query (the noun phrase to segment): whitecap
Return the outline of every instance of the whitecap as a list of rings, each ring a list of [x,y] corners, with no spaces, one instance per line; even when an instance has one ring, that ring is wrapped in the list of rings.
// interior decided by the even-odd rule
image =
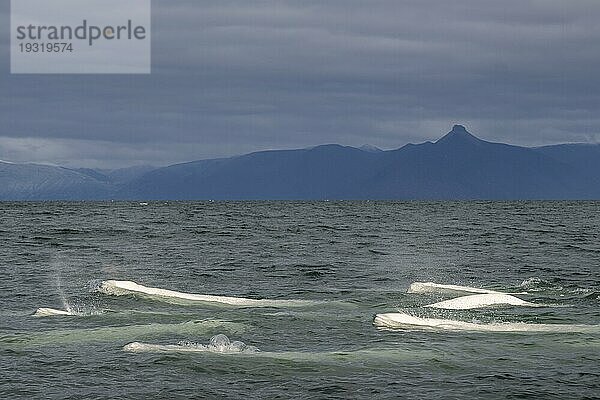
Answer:
[[[524,280],[519,286],[520,287],[529,291],[543,291],[545,290],[562,291],[564,287],[555,285],[548,281],[537,277],[531,277]]]

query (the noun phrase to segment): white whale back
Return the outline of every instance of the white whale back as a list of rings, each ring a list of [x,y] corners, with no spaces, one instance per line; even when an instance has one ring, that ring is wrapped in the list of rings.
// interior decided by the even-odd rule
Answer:
[[[144,286],[131,281],[106,280],[102,282],[97,291],[109,295],[113,295],[117,296],[131,294],[141,294],[149,296],[159,300],[166,298],[177,299],[195,302],[202,302],[217,303],[234,306],[257,307],[297,306],[311,304],[314,302],[302,300],[281,300],[259,299],[252,299],[240,297],[234,297],[210,295],[205,295],[181,292],[165,289]]]
[[[39,317],[62,316],[71,316],[75,315],[75,314],[69,311],[60,310],[51,308],[38,308],[32,316]]]
[[[424,318],[417,317],[404,313],[389,313],[385,314],[377,314],[372,323],[376,326],[382,328],[413,330],[455,331],[492,332],[522,332],[545,333],[600,333],[600,325],[539,324],[519,323],[495,323],[483,324],[446,319]]]
[[[486,294],[478,294],[459,297],[427,305],[425,307],[433,308],[459,310],[472,309],[494,306],[503,305],[538,307],[541,305],[528,302],[508,294],[490,293]]]
[[[463,294],[467,293],[484,294],[501,294],[502,292],[492,290],[456,285],[452,285],[440,284],[432,282],[413,282],[410,286],[407,292],[410,293],[428,293],[451,294]]]

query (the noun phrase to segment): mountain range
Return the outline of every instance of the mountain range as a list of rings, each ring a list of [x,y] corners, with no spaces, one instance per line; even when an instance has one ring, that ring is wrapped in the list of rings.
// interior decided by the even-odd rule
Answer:
[[[495,200],[546,199],[600,199],[600,144],[563,144],[531,148],[484,141],[471,134],[461,125],[455,125],[450,132],[437,141],[406,145],[394,150],[381,150],[369,145],[359,148],[337,145],[324,145],[306,149],[262,151],[235,157],[195,161],[158,168],[134,167],[116,170],[74,169],[44,165],[0,162],[0,200],[303,200],[346,199],[451,200],[486,199]]]

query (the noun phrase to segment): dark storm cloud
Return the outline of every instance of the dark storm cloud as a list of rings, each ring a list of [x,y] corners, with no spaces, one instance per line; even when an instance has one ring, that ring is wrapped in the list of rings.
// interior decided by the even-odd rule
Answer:
[[[599,38],[600,3],[596,1],[398,1],[394,0],[262,1],[189,1],[154,1],[153,6],[153,74],[149,76],[8,76],[8,61],[2,63],[0,86],[0,158],[91,165],[124,165],[132,163],[164,163],[240,153],[267,148],[290,148],[333,142],[352,145],[370,143],[386,148],[437,138],[458,121],[485,139],[530,145],[569,141],[592,142],[600,141],[600,82],[596,72],[600,67]],[[0,42],[3,58],[8,60],[8,30],[3,27]],[[2,19],[8,22],[7,5],[2,2]]]

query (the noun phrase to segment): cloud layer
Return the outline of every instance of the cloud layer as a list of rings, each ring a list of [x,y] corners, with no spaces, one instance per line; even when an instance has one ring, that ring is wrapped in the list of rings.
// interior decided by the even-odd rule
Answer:
[[[293,148],[332,142],[353,145],[369,143],[385,148],[437,138],[454,123],[463,123],[483,139],[529,145],[569,142],[600,142],[600,79],[596,76],[600,66],[600,25],[600,1],[460,1],[332,0],[324,1],[248,0],[199,1],[195,0],[155,1],[153,5],[153,73],[148,76],[9,75],[8,1],[0,4],[0,53],[3,61],[0,72],[0,159],[108,167],[144,163],[159,164],[236,154],[268,148]]]

